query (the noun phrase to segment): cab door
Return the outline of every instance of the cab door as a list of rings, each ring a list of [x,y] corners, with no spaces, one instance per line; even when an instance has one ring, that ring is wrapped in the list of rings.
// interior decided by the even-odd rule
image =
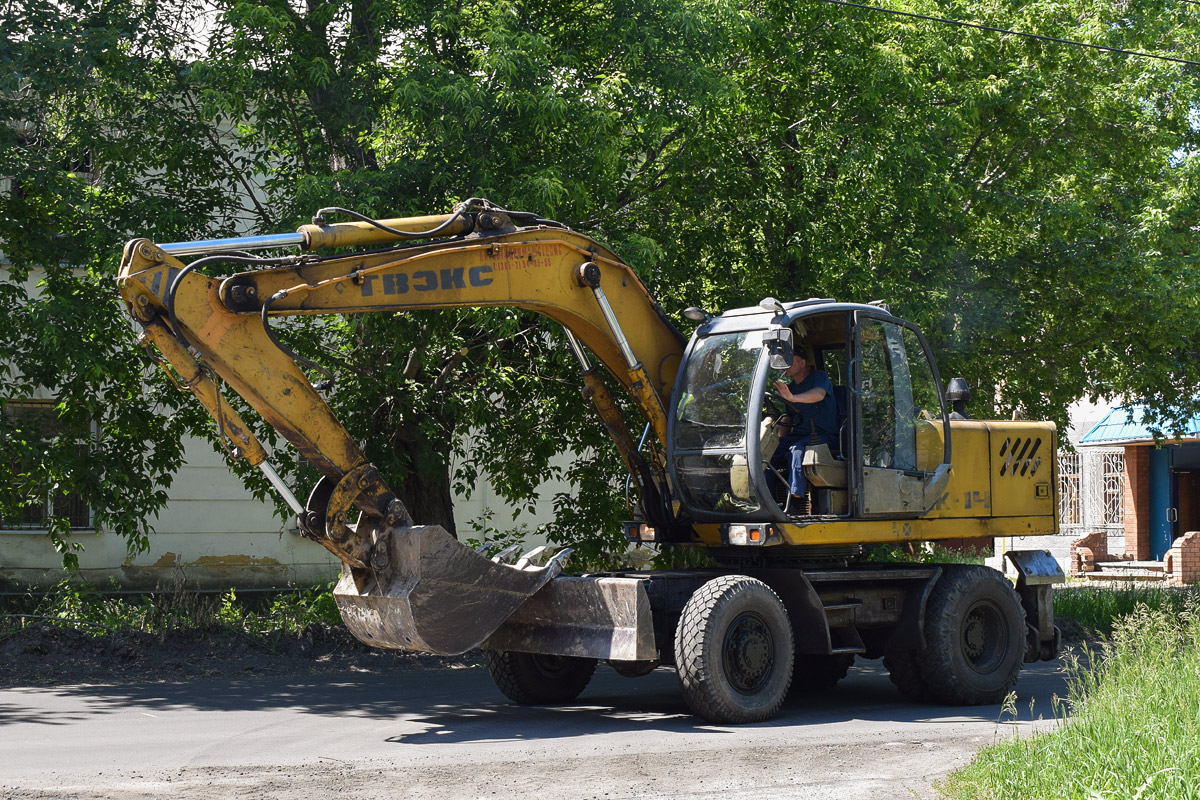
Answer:
[[[950,461],[949,422],[939,376],[924,339],[916,328],[893,317],[879,317],[856,311],[851,386],[855,450],[850,462],[856,478],[853,501],[856,517],[921,516],[937,503],[948,481]]]

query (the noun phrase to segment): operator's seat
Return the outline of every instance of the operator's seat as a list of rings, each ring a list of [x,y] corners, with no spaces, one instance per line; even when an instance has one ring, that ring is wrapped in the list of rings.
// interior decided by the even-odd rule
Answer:
[[[835,457],[827,443],[809,445],[804,452],[803,461],[804,474],[809,483],[816,488],[836,488],[845,489],[847,485],[847,465],[845,460]]]
[[[837,425],[839,433],[839,447],[842,452],[836,455],[826,443],[811,444],[806,448],[803,458],[803,466],[805,477],[814,488],[843,489],[847,488],[847,473],[844,452],[846,448],[847,407],[848,399],[847,387],[843,385],[834,385],[833,392],[837,413]]]

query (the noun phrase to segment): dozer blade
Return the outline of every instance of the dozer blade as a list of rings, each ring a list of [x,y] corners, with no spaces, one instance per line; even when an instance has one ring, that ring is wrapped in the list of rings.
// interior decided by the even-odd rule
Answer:
[[[379,537],[388,541],[389,566],[382,570],[352,569],[345,567],[334,593],[343,621],[355,636],[368,645],[381,648],[411,650],[443,655],[458,655],[481,644],[529,597],[561,572],[562,553],[544,567],[518,567],[492,561],[459,543],[439,525],[388,529]]]

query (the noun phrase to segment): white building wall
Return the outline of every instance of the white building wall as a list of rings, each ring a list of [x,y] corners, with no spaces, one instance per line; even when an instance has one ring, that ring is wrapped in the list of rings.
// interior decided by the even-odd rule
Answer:
[[[245,589],[312,585],[334,579],[339,569],[338,562],[326,549],[296,534],[293,519],[280,520],[271,505],[255,499],[207,441],[192,438],[185,445],[185,461],[168,492],[169,502],[154,521],[149,552],[130,557],[123,539],[110,531],[76,533],[72,538],[85,548],[78,554],[81,575],[95,586],[134,589],[186,587],[213,589],[233,587]],[[43,531],[0,532],[0,590],[18,590],[23,587],[53,585],[64,578],[60,559]],[[514,520],[514,510],[497,499],[495,491],[482,479],[470,496],[455,498],[455,518],[461,539],[475,536],[469,524],[490,514],[490,525],[500,531],[523,526],[531,531],[552,519],[554,494],[569,489],[562,481],[543,484],[534,513],[520,511]],[[302,499],[308,487],[296,487]]]

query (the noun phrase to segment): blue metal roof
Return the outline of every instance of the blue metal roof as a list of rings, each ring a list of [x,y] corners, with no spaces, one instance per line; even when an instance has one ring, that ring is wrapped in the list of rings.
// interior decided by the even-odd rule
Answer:
[[[1154,438],[1149,422],[1144,422],[1145,407],[1138,405],[1113,407],[1104,418],[1090,429],[1079,441],[1079,445],[1100,444],[1153,442]],[[1181,427],[1185,430],[1180,436],[1184,439],[1193,439],[1200,438],[1200,415],[1186,421]],[[1162,425],[1161,435],[1173,440],[1172,425]]]

